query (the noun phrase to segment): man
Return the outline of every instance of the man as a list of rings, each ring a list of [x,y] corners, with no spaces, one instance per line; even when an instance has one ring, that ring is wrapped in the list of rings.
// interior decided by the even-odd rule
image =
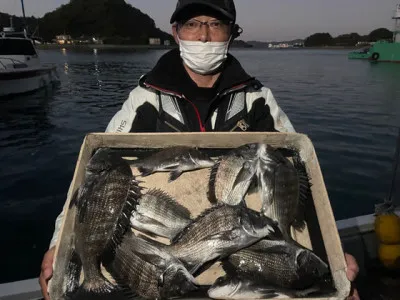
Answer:
[[[229,45],[241,34],[241,29],[236,23],[236,12],[233,0],[180,0],[171,18],[172,31],[179,48],[169,52],[162,57],[152,71],[139,80],[139,86],[132,91],[121,109],[112,119],[107,128],[106,132],[172,132],[241,131],[265,131],[296,132],[286,115],[277,104],[271,91],[254,78],[247,74],[236,59],[228,53]],[[51,277],[54,250],[63,214],[57,218],[55,231],[50,248],[43,260],[40,282],[44,295],[47,300],[47,281]],[[357,273],[357,266],[350,258],[350,269]]]

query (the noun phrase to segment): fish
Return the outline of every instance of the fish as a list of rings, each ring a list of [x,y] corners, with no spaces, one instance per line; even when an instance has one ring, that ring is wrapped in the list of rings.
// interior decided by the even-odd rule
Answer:
[[[180,297],[192,291],[195,291],[198,287],[194,278],[187,270],[181,262],[167,252],[161,249],[161,245],[157,246],[156,242],[151,243],[146,240],[136,236],[130,231],[128,231],[120,244],[115,250],[113,254],[104,258],[104,265],[116,281],[118,285],[128,291],[127,295],[129,299],[134,297],[139,296],[145,299],[167,299]]]
[[[190,171],[212,167],[216,162],[206,154],[195,148],[182,146],[177,146],[164,149],[148,157],[132,162],[135,167],[137,167],[142,176],[145,177],[157,172],[170,172],[169,181],[170,182],[174,181],[181,176],[182,172]]]
[[[141,194],[141,188],[132,173],[129,164],[109,148],[100,148],[92,157],[86,167],[84,182],[74,194],[70,207],[76,206],[76,214],[74,227],[75,233],[75,241],[74,250],[82,266],[84,276],[84,280],[77,292],[81,294],[110,294],[116,287],[108,281],[102,274],[100,268],[101,258],[104,252],[118,244],[119,240],[129,228],[129,217],[133,208]]]
[[[238,275],[233,276],[231,275],[227,275],[218,278],[211,287],[207,291],[209,298],[216,299],[230,299],[234,300],[239,299],[266,299],[273,298],[278,296],[275,289],[264,286],[261,285],[248,278]]]
[[[209,298],[216,299],[241,300],[254,299],[267,299],[290,298],[304,298],[309,296],[324,295],[334,296],[335,290],[327,288],[324,292],[321,292],[319,287],[315,286],[302,290],[291,289],[274,286],[268,283],[253,280],[248,277],[239,275],[231,276],[233,275],[225,275],[225,276],[218,278],[212,286],[207,291]]]
[[[300,186],[299,174],[294,166],[281,152],[269,145],[265,144],[261,144],[258,150],[258,162],[257,175],[259,182],[260,192],[262,200],[262,212],[268,217],[278,222],[281,231],[287,241],[293,241],[291,235],[291,227],[298,215],[300,199]]]
[[[183,262],[191,274],[194,274],[204,266],[214,260],[223,258],[241,249],[250,245],[267,236],[273,236],[278,229],[275,222],[264,216],[260,213],[241,206],[232,206],[224,204],[219,204],[207,210],[193,221],[172,241],[171,245],[166,246],[169,252]]]
[[[131,218],[131,226],[136,229],[145,233],[168,238],[171,240],[191,222],[191,214],[189,210],[181,205],[169,195],[163,191],[158,189],[151,189],[139,199]]]
[[[255,244],[230,255],[227,259],[223,261],[223,267],[227,274],[238,274],[244,275],[254,280],[270,284],[273,286],[293,290],[305,290],[309,288],[313,288],[316,284],[327,282],[330,277],[330,273],[328,265],[312,251],[303,247],[286,241],[282,239],[274,240],[263,239]]]
[[[219,203],[225,203],[231,205],[238,205],[242,203],[256,175],[258,162],[257,156],[259,144],[247,144],[232,150],[220,158],[211,169],[208,190],[208,198],[210,202],[214,204]]]

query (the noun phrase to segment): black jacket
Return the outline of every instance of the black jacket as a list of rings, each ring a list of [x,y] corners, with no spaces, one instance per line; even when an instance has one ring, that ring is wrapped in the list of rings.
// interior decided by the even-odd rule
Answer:
[[[277,104],[270,90],[262,86],[260,82],[246,73],[239,63],[233,56],[229,54],[224,66],[221,75],[213,88],[207,89],[198,87],[191,79],[184,68],[178,49],[174,49],[164,55],[158,62],[154,69],[139,80],[139,86],[133,90],[121,109],[113,118],[107,128],[107,132],[167,132],[176,131],[180,132],[213,131],[281,131],[290,132],[294,131],[293,127],[287,117]]]

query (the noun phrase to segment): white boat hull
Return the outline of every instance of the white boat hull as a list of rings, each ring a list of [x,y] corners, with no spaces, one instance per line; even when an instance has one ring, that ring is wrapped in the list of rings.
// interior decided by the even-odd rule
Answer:
[[[59,81],[58,75],[55,67],[45,67],[41,68],[15,71],[9,72],[0,72],[0,97],[21,94],[31,92],[45,87],[55,82]]]

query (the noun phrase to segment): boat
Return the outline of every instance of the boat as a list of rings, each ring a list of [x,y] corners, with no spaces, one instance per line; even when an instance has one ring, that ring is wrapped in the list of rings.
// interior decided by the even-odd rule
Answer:
[[[400,4],[398,4],[393,16],[392,19],[395,20],[395,24],[393,34],[393,38],[391,41],[383,40],[378,41],[368,48],[365,48],[360,51],[353,51],[348,54],[348,59],[365,59],[374,62],[395,62],[400,63]]]
[[[11,16],[10,21],[10,27],[5,27],[0,33],[0,97],[28,93],[48,86],[59,81],[56,65],[48,65],[42,64],[33,40],[29,38],[25,27],[19,32],[15,31]],[[25,21],[25,15],[24,2],[21,0],[22,10]]]
[[[16,32],[13,27],[6,27],[0,34],[0,97],[26,93],[35,91],[48,86],[59,81],[56,65],[46,65],[41,63],[40,58],[36,50],[33,40],[29,38],[25,30],[20,32]]]

